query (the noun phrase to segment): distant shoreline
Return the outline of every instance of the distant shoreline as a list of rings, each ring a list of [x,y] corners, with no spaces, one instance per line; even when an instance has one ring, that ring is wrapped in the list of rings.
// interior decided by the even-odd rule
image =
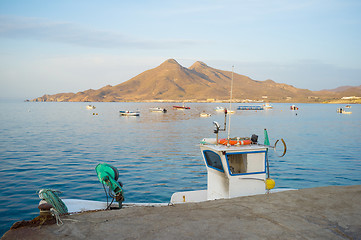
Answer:
[[[332,100],[324,102],[324,103],[335,104],[361,104],[361,99],[357,99],[355,100]]]
[[[24,102],[82,102],[86,103],[97,102],[134,102],[145,103],[228,103],[231,101],[227,100],[215,100],[211,101],[205,100],[198,100],[192,99],[190,100],[135,100],[113,101],[40,101],[28,100],[24,100]],[[313,101],[302,101],[298,100],[292,101],[260,101],[232,100],[232,103],[240,103],[255,104],[276,103],[287,103],[291,104],[296,103],[302,103],[335,104],[361,104],[361,99],[350,100],[346,100],[338,99],[339,100],[335,100]]]

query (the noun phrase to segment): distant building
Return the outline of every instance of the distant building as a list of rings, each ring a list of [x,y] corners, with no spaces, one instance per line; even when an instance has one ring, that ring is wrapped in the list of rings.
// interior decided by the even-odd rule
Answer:
[[[361,99],[361,97],[351,96],[349,97],[343,97],[340,99],[345,100],[350,100],[357,99]]]

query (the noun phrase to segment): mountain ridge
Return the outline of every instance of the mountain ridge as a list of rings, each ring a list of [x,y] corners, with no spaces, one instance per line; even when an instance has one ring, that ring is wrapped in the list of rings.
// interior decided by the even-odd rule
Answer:
[[[163,100],[184,101],[188,100],[197,101],[204,101],[212,99],[216,101],[229,100],[232,75],[232,71],[226,71],[213,68],[201,61],[197,61],[188,68],[182,66],[174,59],[168,59],[155,68],[147,70],[122,83],[113,86],[107,85],[97,90],[90,89],[76,93],[60,93],[52,95],[46,95],[34,99],[31,101],[84,102],[110,102],[133,101],[159,101]],[[276,82],[270,79],[263,81],[254,80],[247,76],[236,73],[233,73],[233,98],[237,101],[241,101],[246,99],[270,101],[275,102],[285,102],[289,101],[298,102],[318,102],[342,97],[345,93],[353,93],[354,96],[361,96],[361,86],[355,87],[340,87],[332,91],[328,90],[316,91],[297,88],[291,85]]]

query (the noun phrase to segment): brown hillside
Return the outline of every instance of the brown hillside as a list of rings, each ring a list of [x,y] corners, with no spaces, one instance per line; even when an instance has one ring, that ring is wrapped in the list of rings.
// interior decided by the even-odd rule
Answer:
[[[173,59],[169,59],[156,68],[144,72],[124,83],[118,85],[114,87],[118,93],[120,93],[124,99],[138,100],[161,99],[179,99],[196,98],[200,91],[207,92],[212,88],[212,84],[208,79],[200,77],[192,71],[182,66],[176,61]]]
[[[201,62],[196,62],[189,68],[182,67],[175,59],[169,59],[157,67],[144,72],[123,83],[113,86],[108,85],[97,90],[90,89],[82,92],[75,93],[61,93],[53,95],[45,95],[32,101],[45,101],[94,102],[131,101],[160,100],[203,100],[210,99],[225,100],[229,99],[232,72],[212,68]],[[234,73],[233,77],[234,81],[233,86],[233,98],[241,100],[246,99],[260,100],[267,96],[267,101],[296,101],[303,102],[320,100],[324,95],[331,99],[344,93],[337,92],[325,91],[313,92],[309,90],[296,88],[290,85],[275,82],[271,80],[260,81],[253,80],[246,76]],[[349,92],[354,89],[348,88],[344,90]]]

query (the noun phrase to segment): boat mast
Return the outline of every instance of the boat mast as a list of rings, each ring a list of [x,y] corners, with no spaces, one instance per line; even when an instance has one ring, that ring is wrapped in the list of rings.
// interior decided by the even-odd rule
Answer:
[[[233,84],[233,78],[234,66],[232,66],[232,71],[231,84],[230,99],[230,114],[231,112],[231,106],[232,100]],[[232,114],[229,115],[228,131],[228,142],[229,144],[230,134],[231,120],[231,116]]]

